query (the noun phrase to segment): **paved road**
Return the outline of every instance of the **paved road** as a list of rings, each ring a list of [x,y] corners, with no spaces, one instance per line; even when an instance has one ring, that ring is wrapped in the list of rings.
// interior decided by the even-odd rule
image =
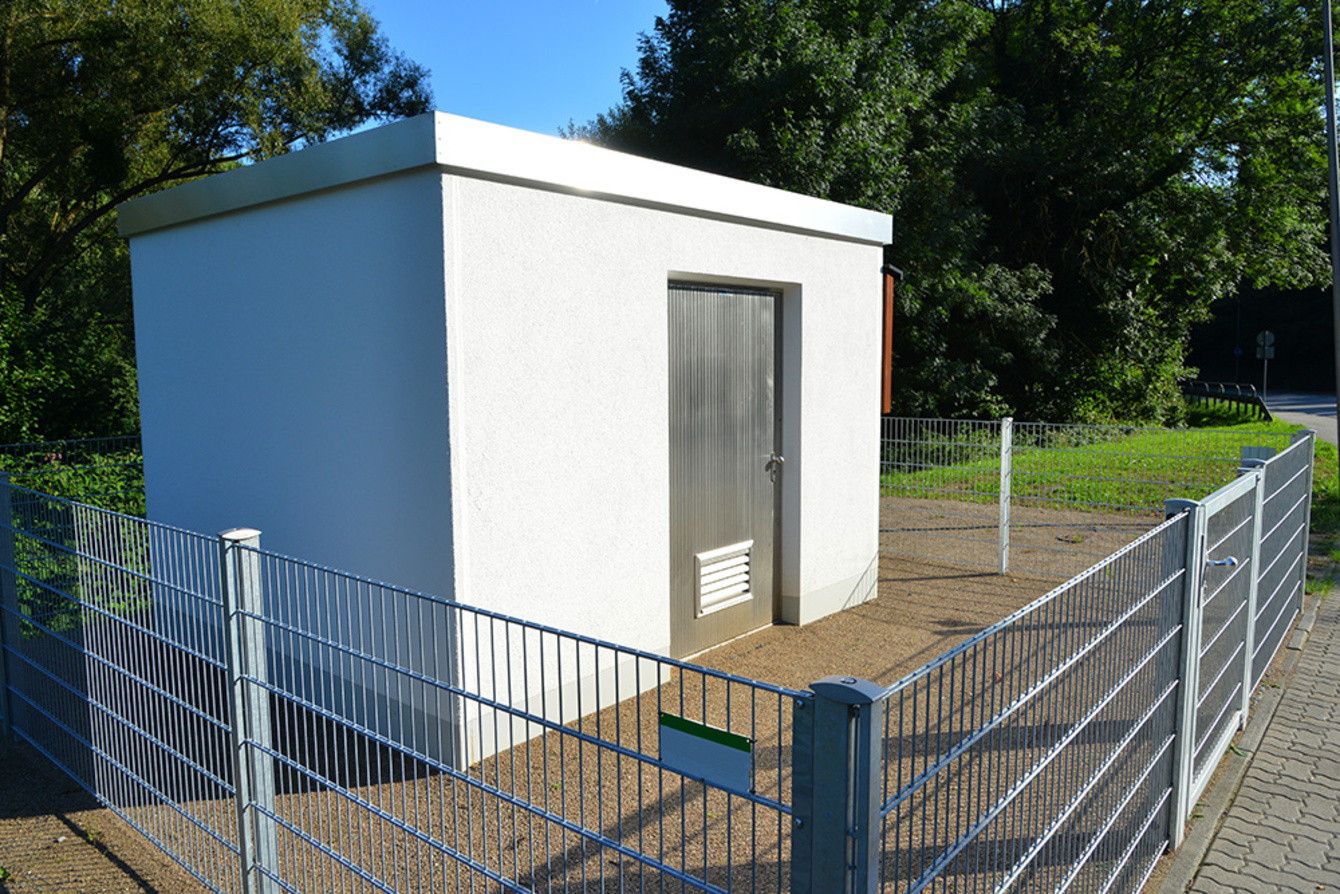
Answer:
[[[1337,444],[1337,415],[1335,394],[1313,394],[1307,393],[1273,392],[1268,395],[1267,404],[1273,416],[1282,420],[1315,429],[1321,439],[1333,444]]]
[[[1257,894],[1261,892],[1340,892],[1340,592],[1321,601],[1315,624],[1276,713],[1192,885],[1192,894]]]

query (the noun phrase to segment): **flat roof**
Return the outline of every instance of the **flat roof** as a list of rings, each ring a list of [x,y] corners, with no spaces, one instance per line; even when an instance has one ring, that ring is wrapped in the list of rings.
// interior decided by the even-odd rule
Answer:
[[[577,141],[542,135],[438,112],[433,112],[321,144],[132,200],[118,207],[118,232],[128,237],[250,207],[414,169],[435,167],[443,172],[510,183],[687,214],[881,246],[892,240],[892,216],[618,152]]]

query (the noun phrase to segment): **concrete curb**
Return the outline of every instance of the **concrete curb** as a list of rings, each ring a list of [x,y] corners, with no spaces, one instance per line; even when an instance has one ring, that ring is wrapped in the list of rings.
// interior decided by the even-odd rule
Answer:
[[[1194,826],[1175,855],[1172,865],[1157,888],[1149,890],[1144,894],[1185,894],[1195,878],[1207,853],[1217,834],[1282,700],[1284,691],[1291,681],[1317,614],[1320,597],[1307,595],[1303,613],[1286,647],[1279,688],[1270,688],[1260,693],[1247,725],[1225,758],[1224,773],[1216,785],[1202,796],[1203,816]],[[1334,586],[1336,569],[1330,568],[1326,576]]]

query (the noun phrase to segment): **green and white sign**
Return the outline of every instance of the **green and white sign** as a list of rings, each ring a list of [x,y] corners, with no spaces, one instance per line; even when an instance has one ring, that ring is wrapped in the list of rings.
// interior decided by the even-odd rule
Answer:
[[[660,762],[668,769],[717,787],[743,792],[752,792],[752,740],[743,736],[665,713],[660,713]]]

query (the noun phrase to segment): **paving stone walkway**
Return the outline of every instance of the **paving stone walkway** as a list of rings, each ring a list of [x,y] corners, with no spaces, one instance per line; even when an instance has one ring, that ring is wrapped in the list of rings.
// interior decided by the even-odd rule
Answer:
[[[1189,891],[1199,894],[1258,894],[1262,892],[1340,892],[1340,592],[1333,591],[1320,605],[1312,631],[1274,717]]]

